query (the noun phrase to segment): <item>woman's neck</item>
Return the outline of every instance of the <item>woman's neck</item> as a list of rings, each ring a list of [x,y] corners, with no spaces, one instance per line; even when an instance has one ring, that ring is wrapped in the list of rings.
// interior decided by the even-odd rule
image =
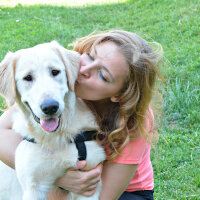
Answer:
[[[106,131],[113,130],[116,128],[116,124],[119,112],[119,105],[118,103],[114,103],[109,100],[110,101],[105,101],[105,100],[103,101],[86,101],[86,103],[91,110],[94,114],[98,123],[101,128],[101,130]]]
[[[100,101],[92,101],[91,104],[92,104],[94,109],[99,116],[101,117],[106,116],[114,105],[112,104],[114,103],[109,100],[102,100]]]

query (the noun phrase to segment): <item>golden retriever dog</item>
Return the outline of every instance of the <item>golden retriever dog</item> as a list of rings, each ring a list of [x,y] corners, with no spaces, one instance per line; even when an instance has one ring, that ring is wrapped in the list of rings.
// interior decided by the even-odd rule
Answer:
[[[55,41],[52,42],[38,45],[32,48],[24,49],[18,51],[14,53],[8,53],[0,64],[0,92],[7,100],[9,106],[15,104],[17,111],[13,117],[13,129],[25,139],[18,145],[15,156],[15,170],[11,169],[0,161],[0,200],[45,200],[49,190],[53,187],[53,184],[57,178],[62,176],[67,169],[71,167],[75,167],[80,156],[76,141],[76,138],[85,138],[84,133],[91,133],[92,130],[99,130],[94,116],[83,101],[75,97],[74,88],[75,82],[78,74],[80,61],[80,55],[73,51],[67,50]],[[77,140],[83,145],[86,152],[87,170],[93,168],[105,159],[105,154],[103,148],[94,140],[90,139],[84,142]],[[101,189],[101,183],[99,183],[95,194],[90,197],[85,197],[70,193],[70,199],[77,200],[97,200]]]

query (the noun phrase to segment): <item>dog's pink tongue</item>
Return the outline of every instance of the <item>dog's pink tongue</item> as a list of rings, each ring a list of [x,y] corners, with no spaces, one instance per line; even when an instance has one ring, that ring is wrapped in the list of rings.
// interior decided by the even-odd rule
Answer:
[[[55,131],[58,126],[59,119],[57,118],[50,118],[52,119],[44,120],[40,119],[40,123],[43,129],[46,131],[50,132]]]

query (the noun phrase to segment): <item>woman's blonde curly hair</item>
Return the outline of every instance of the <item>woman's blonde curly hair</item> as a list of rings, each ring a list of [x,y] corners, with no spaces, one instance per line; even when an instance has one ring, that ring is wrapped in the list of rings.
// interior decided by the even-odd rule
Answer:
[[[104,140],[109,148],[109,153],[107,157],[108,160],[113,160],[123,149],[130,140],[139,137],[144,137],[147,142],[151,143],[152,139],[152,135],[146,131],[145,121],[147,117],[153,122],[152,116],[149,111],[149,106],[152,99],[156,77],[157,75],[162,78],[159,72],[158,67],[163,55],[162,46],[155,42],[149,43],[136,34],[121,30],[111,30],[98,33],[93,33],[85,37],[77,39],[77,40],[74,44],[74,50],[81,54],[89,52],[98,44],[108,41],[114,42],[118,46],[119,50],[124,56],[129,66],[129,76],[125,83],[124,87],[121,91],[121,94],[119,99],[119,103],[113,103],[113,108],[106,123],[101,119],[99,119],[102,130],[102,134],[104,134]],[[154,135],[158,133],[154,133]]]

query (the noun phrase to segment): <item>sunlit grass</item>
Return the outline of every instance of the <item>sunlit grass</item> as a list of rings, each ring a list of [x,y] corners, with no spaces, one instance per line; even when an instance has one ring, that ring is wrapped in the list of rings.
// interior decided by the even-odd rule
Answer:
[[[126,1],[124,0],[29,0],[1,0],[0,2],[0,6],[4,6],[13,7],[19,4],[28,6],[33,5],[49,5],[66,6],[70,6],[68,7],[75,6],[79,6],[96,5],[106,4],[117,3],[121,3]]]

